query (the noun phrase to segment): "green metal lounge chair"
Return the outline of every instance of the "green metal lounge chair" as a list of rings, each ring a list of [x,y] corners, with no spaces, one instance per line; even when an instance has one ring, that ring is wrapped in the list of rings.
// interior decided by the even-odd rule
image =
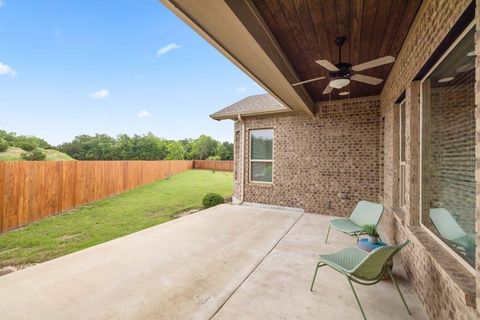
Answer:
[[[467,234],[461,227],[446,208],[430,208],[430,218],[433,223],[435,227],[443,238],[447,240],[456,247],[465,251],[469,249],[476,244],[473,235]]]
[[[356,237],[356,242],[358,242],[360,235],[365,234],[363,231],[363,226],[368,225],[378,225],[380,219],[383,213],[384,209],[383,205],[363,200],[358,202],[351,215],[350,218],[337,219],[333,219],[330,223],[325,241],[327,243],[330,230],[332,228],[351,236]]]
[[[319,267],[328,266],[341,273],[346,276],[364,319],[367,319],[351,281],[364,285],[374,285],[383,279],[387,273],[393,281],[407,311],[411,316],[411,313],[405,300],[388,266],[388,262],[409,242],[408,240],[403,243],[398,245],[386,246],[378,248],[369,253],[354,247],[345,249],[332,254],[319,255],[319,261],[316,267],[310,290],[312,292]]]

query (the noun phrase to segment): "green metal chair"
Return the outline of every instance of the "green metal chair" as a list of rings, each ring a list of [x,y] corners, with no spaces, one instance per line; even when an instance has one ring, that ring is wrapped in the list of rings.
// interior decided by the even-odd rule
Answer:
[[[453,245],[459,249],[466,251],[475,245],[475,241],[474,236],[465,232],[453,217],[447,209],[443,208],[430,208],[430,218],[433,223],[435,227],[443,238],[447,240]]]
[[[409,315],[412,315],[405,300],[388,266],[388,262],[409,242],[408,240],[401,244],[381,247],[376,249],[369,253],[354,247],[345,249],[332,254],[319,255],[319,261],[316,267],[313,279],[311,284],[310,291],[313,291],[313,288],[319,267],[328,266],[341,273],[346,276],[364,319],[367,319],[363,309],[351,281],[364,285],[373,285],[384,279],[387,273],[389,275],[396,287],[396,288]]]
[[[360,235],[365,234],[363,230],[363,226],[368,225],[375,225],[377,226],[383,213],[384,209],[382,204],[375,203],[363,200],[358,202],[351,215],[350,218],[337,219],[333,219],[330,223],[325,241],[327,244],[329,233],[331,228],[344,233],[351,236],[356,237],[356,242],[358,242]]]

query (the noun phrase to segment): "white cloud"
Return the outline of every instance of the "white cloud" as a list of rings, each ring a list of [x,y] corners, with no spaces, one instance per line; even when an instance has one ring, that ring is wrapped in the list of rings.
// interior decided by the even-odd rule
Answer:
[[[17,76],[17,74],[15,70],[9,66],[0,62],[0,75],[9,75],[13,77]]]
[[[156,57],[158,57],[158,58],[170,51],[181,47],[177,44],[175,43],[171,43],[161,48],[156,51]]]
[[[108,97],[110,94],[110,92],[106,89],[101,89],[89,95],[92,98],[96,99],[100,99]]]
[[[243,86],[239,87],[237,89],[238,92],[243,93],[247,91],[248,89],[247,87]]]
[[[136,115],[140,118],[146,118],[151,117],[151,115],[148,111],[144,110],[143,110]]]

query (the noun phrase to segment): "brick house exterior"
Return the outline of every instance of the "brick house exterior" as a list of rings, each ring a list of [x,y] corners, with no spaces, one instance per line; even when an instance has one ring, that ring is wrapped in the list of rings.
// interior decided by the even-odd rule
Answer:
[[[424,0],[419,8],[397,55],[396,60],[379,95],[316,102],[307,113],[297,110],[263,113],[259,107],[248,114],[240,112],[234,118],[235,170],[234,198],[239,202],[249,202],[302,209],[306,212],[345,217],[349,215],[357,202],[362,199],[383,203],[386,211],[379,224],[389,242],[396,243],[407,240],[411,242],[401,254],[401,261],[417,294],[431,319],[474,319],[479,317],[480,299],[480,252],[478,245],[475,271],[467,266],[441,244],[421,223],[429,219],[422,210],[421,192],[428,192],[435,201],[443,206],[476,210],[476,220],[461,221],[471,234],[480,228],[480,68],[480,0],[476,4],[467,0]],[[476,22],[475,46],[476,68],[466,75],[477,81],[454,91],[445,92],[440,88],[432,88],[432,99],[442,98],[446,102],[441,110],[429,110],[431,118],[442,130],[431,130],[432,143],[427,155],[432,159],[432,178],[439,187],[422,190],[422,149],[421,80],[458,35],[472,20]],[[273,128],[273,180],[271,184],[250,182],[250,130]],[[399,185],[400,169],[398,165],[400,132],[399,127],[399,102],[405,100],[405,206],[399,207]],[[463,156],[462,160],[476,171],[453,168],[448,156],[451,150]],[[274,89],[272,85],[269,91],[286,103],[290,96]],[[461,134],[450,132],[452,127],[462,127]],[[454,98],[457,108],[449,108],[449,100]],[[441,151],[436,142],[446,140]],[[458,184],[457,176],[463,176]],[[479,243],[478,231],[475,242]]]
[[[380,224],[391,242],[412,241],[401,256],[403,265],[410,278],[418,296],[432,319],[472,319],[477,317],[475,276],[470,273],[420,227],[419,197],[420,119],[420,82],[413,80],[422,67],[468,5],[469,1],[444,3],[444,7],[437,5],[431,0],[419,13],[388,80],[380,96],[328,102],[316,106],[314,116],[296,112],[242,117],[245,128],[243,138],[235,141],[236,150],[240,149],[240,142],[244,141],[244,162],[249,162],[249,146],[248,131],[253,129],[274,128],[274,171],[272,184],[249,183],[249,165],[243,170],[244,188],[244,201],[249,202],[299,208],[307,212],[340,216],[348,216],[357,202],[362,199],[383,203],[387,211]],[[398,158],[398,113],[394,110],[401,93],[405,91],[406,109],[406,176],[407,210],[403,211],[398,208],[397,192],[399,173],[394,160]],[[460,122],[468,124],[467,137],[475,127],[474,116],[471,110],[457,116]],[[240,153],[236,153],[236,164],[235,197],[240,198]],[[456,194],[449,192],[445,201],[462,201],[462,193]],[[241,135],[241,124],[238,120],[235,124],[235,136]],[[465,101],[466,106],[472,106],[474,101]]]

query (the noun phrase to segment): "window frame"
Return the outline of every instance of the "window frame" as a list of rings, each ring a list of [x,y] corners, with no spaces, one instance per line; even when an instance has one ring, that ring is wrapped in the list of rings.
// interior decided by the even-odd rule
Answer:
[[[248,178],[249,183],[269,185],[273,185],[274,175],[274,140],[275,142],[274,133],[275,131],[273,127],[264,127],[260,128],[253,128],[248,130],[249,132],[249,160],[248,158],[249,166],[249,171]],[[260,131],[261,130],[271,130],[272,132],[272,159],[252,159],[252,132],[256,131]],[[253,180],[252,177],[252,163],[271,163],[272,165],[272,177],[271,181],[261,181]]]
[[[424,169],[423,171],[424,141],[424,89],[424,82],[428,80],[429,77],[448,55],[459,43],[475,26],[475,21],[472,21],[462,32],[446,51],[442,55],[438,60],[429,70],[426,74],[420,81],[420,154],[419,165],[420,175],[419,184],[420,188],[419,197],[419,223],[423,231],[424,231],[428,234],[455,259],[463,265],[468,271],[474,275],[476,275],[475,267],[471,265],[454,250],[448,245],[423,223],[423,187],[424,189],[423,178]]]
[[[380,144],[379,153],[379,177],[380,175],[379,184],[379,199],[383,202],[384,197],[384,193],[385,187],[384,189],[385,169],[385,116],[382,116],[380,120],[380,125],[379,146]]]
[[[399,182],[398,195],[398,204],[401,209],[404,210],[406,209],[406,182],[407,178],[406,173],[406,114],[406,99],[404,99],[398,104],[399,120],[399,134],[398,165],[398,178]],[[402,146],[403,148],[403,161],[402,158]],[[402,125],[403,127],[403,136],[402,133]],[[403,120],[402,117],[402,112],[403,114]]]

